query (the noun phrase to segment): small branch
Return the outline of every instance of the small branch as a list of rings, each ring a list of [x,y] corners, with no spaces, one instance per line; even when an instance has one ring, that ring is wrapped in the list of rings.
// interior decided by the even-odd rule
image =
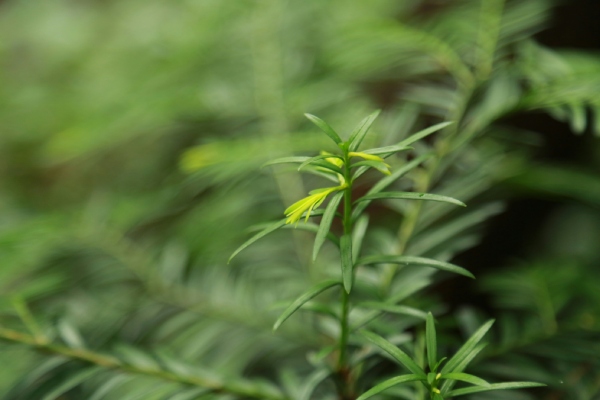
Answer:
[[[217,393],[228,393],[240,396],[265,400],[289,400],[285,395],[265,392],[253,387],[245,387],[239,384],[230,384],[213,379],[209,379],[204,377],[179,375],[169,371],[157,369],[143,368],[124,363],[115,357],[98,353],[85,349],[75,349],[60,345],[41,342],[33,336],[9,329],[4,328],[0,328],[0,340],[26,345],[38,351],[43,352],[57,354],[75,360],[84,362],[119,371],[149,376],[172,382],[176,382],[184,385],[195,386],[205,388]]]

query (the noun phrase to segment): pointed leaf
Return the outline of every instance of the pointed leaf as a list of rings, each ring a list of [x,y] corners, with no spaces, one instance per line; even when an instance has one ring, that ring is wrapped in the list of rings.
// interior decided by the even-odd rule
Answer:
[[[299,171],[306,166],[317,161],[322,160],[329,158],[337,158],[342,159],[340,156],[331,154],[323,154],[313,157],[312,157],[302,163],[298,168]]]
[[[469,277],[474,279],[475,277],[467,270],[456,265],[428,258],[409,256],[385,255],[376,255],[374,256],[368,256],[358,260],[357,265],[361,265],[384,264],[388,263],[395,264],[399,264],[408,266],[413,265],[420,265],[454,273]]]
[[[488,344],[483,343],[479,343],[470,353],[466,358],[462,360],[454,370],[454,372],[462,372],[470,363]],[[441,391],[443,395],[447,395],[448,392],[452,390],[457,381],[447,380],[442,383]],[[446,357],[443,358],[446,359]]]
[[[579,104],[571,104],[569,107],[571,113],[570,126],[575,134],[581,134],[585,131],[586,127],[586,108]]]
[[[228,263],[238,254],[243,250],[258,240],[267,235],[284,226],[286,223],[287,218],[286,218],[268,226],[256,234],[235,250],[229,258]]]
[[[363,153],[375,155],[380,155],[384,154],[388,156],[394,153],[407,150],[411,150],[415,148],[406,146],[391,145],[393,146],[388,146],[366,150],[363,151]]]
[[[379,193],[395,181],[407,173],[432,156],[431,154],[425,154],[425,155],[418,157],[392,172],[392,174],[383,178],[372,187],[366,194],[369,195]],[[370,201],[363,201],[355,206],[352,216],[354,221],[363,211],[369,205]],[[357,178],[362,168],[354,174],[353,179]]]
[[[419,318],[424,320],[427,318],[427,314],[420,310],[413,307],[406,306],[380,302],[364,302],[358,304],[357,307],[378,310],[391,313],[411,316]]]
[[[369,217],[366,215],[362,215],[356,222],[353,229],[352,238],[352,254],[353,264],[357,260],[360,255],[360,252],[369,221]]]
[[[408,374],[392,378],[380,383],[358,397],[357,400],[365,400],[377,394],[394,386],[404,383],[416,381],[423,379],[417,375],[413,374]]]
[[[380,114],[381,110],[377,110],[362,120],[359,124],[355,130],[351,135],[349,141],[349,151],[353,152],[357,150],[362,142],[372,124],[379,114]]]
[[[414,134],[398,143],[397,146],[408,146],[413,143],[427,136],[448,126],[454,122],[450,121],[451,122],[445,122],[437,124],[422,130]]]
[[[342,270],[343,286],[347,293],[350,293],[353,281],[353,271],[352,248],[352,240],[351,235],[347,234],[343,234],[340,240],[341,262],[342,266]]]
[[[426,379],[426,375],[424,371],[405,353],[394,345],[382,337],[374,333],[364,330],[360,332],[365,338],[389,354],[402,365],[414,374],[415,374],[421,379]]]
[[[320,383],[324,380],[330,375],[331,375],[331,371],[328,369],[322,368],[324,369],[318,369],[311,374],[306,380],[303,386],[303,390],[299,398],[301,400],[310,400],[313,392]]]
[[[342,141],[338,134],[323,120],[311,114],[306,113],[305,116],[313,123],[318,127],[338,145],[343,142]]]
[[[434,318],[431,312],[428,312],[426,320],[426,343],[428,363],[429,367],[432,372],[437,361],[437,344]]]
[[[260,167],[264,167],[272,165],[288,163],[302,163],[310,159],[310,157],[300,156],[289,156],[291,157],[287,157],[279,158],[265,163]]]
[[[330,288],[341,284],[336,280],[329,280],[315,285],[299,297],[282,313],[273,326],[273,330],[277,330],[281,324],[303,305],[310,300],[322,292]]]
[[[302,308],[303,311],[309,311],[329,316],[337,320],[341,319],[336,311],[331,307],[327,304],[314,301],[309,301],[304,304]]]
[[[379,161],[372,161],[368,160],[366,161],[362,161],[355,163],[351,165],[351,168],[360,167],[374,168],[383,173],[383,174],[390,175],[391,173],[389,169],[389,167],[386,163]]]
[[[43,398],[43,400],[54,400],[60,397],[65,393],[82,383],[90,378],[94,375],[102,371],[103,369],[99,367],[90,367],[92,368],[85,369],[75,373],[60,384],[55,388],[46,394]]]
[[[481,340],[494,323],[494,320],[492,319],[480,327],[445,365],[442,370],[442,374],[454,372],[457,367],[463,359],[467,358]]]
[[[337,184],[339,184],[339,180],[337,176],[337,174],[333,174],[330,170],[324,171],[316,167],[309,164],[300,171],[312,174],[326,179]]]
[[[486,381],[480,378],[473,375],[460,372],[454,372],[452,373],[442,374],[440,379],[453,380],[465,382],[470,383],[474,385],[486,387],[490,388],[490,384]]]
[[[437,372],[442,363],[447,359],[447,357],[443,357],[443,358],[437,361],[437,362],[432,369],[432,370]]]
[[[297,225],[293,225],[287,224],[281,228],[284,229],[302,230],[315,233],[319,233],[320,226],[316,224],[308,222],[301,222]],[[325,238],[331,241],[335,246],[339,248],[340,244],[339,245],[339,240],[336,236],[329,232],[325,233]],[[313,211],[313,213],[311,213],[311,217],[315,216]]]
[[[326,161],[320,160],[315,160],[317,161],[313,161],[310,165],[312,165],[316,167],[325,169],[333,172],[337,174],[343,175],[343,171],[337,166],[333,164]]]
[[[432,283],[430,278],[419,278],[415,280],[411,280],[411,285],[402,288],[389,297],[386,303],[391,304],[397,304]],[[353,332],[357,330],[379,316],[386,311],[374,310],[360,317],[355,321],[352,321],[351,330]]]
[[[450,203],[465,207],[467,206],[462,202],[456,199],[446,196],[439,195],[427,193],[407,192],[380,192],[382,193],[369,194],[364,196],[356,201],[356,203],[368,200],[385,199],[396,199],[419,200],[424,200],[442,202]]]
[[[313,253],[313,261],[315,260],[321,247],[329,233],[331,225],[335,215],[337,209],[341,200],[344,195],[344,191],[340,191],[332,198],[326,208],[322,219],[318,229],[316,237],[314,242]]]
[[[494,390],[502,390],[517,389],[537,387],[543,387],[547,385],[539,383],[533,382],[509,382],[507,383],[500,383],[492,384],[488,387],[480,387],[482,386],[462,388],[455,390],[449,393],[448,397],[456,397],[469,394],[482,392]]]

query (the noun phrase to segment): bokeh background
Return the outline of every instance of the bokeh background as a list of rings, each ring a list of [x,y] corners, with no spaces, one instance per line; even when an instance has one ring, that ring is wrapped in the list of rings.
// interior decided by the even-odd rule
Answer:
[[[534,380],[550,385],[546,389],[474,396],[478,399],[600,400],[600,125],[600,6],[597,1],[505,0],[375,0],[366,2],[333,0],[181,0],[3,0],[0,4],[0,393],[3,399],[235,399],[247,397],[202,390],[186,377],[228,382],[253,390],[283,390],[292,400],[300,397],[323,358],[317,351],[327,344],[328,320],[303,315],[275,335],[270,331],[279,306],[336,266],[336,251],[328,247],[314,264],[310,260],[312,233],[284,230],[260,241],[228,266],[227,257],[247,238],[250,226],[281,218],[284,209],[318,184],[318,177],[301,176],[286,168],[260,168],[268,159],[291,154],[307,155],[331,146],[303,116],[306,111],[321,116],[344,135],[375,108],[383,109],[369,140],[374,145],[389,145],[426,126],[446,120],[456,120],[452,133],[464,146],[448,159],[448,172],[439,176],[432,187],[469,203],[469,214],[447,214],[434,207],[423,214],[406,253],[448,259],[469,269],[479,278],[475,281],[434,274],[406,276],[406,284],[417,293],[410,304],[438,314],[441,346],[454,347],[487,318],[497,318],[488,349],[472,368],[491,381]],[[371,249],[393,248],[407,208],[383,202],[371,210]],[[399,318],[387,322],[399,334],[415,334],[417,321]],[[374,367],[363,384],[365,389],[390,372],[391,365]],[[315,383],[314,399],[330,399],[331,386]],[[383,398],[419,398],[420,394],[400,390]],[[414,150],[420,152],[436,145],[428,141]]]

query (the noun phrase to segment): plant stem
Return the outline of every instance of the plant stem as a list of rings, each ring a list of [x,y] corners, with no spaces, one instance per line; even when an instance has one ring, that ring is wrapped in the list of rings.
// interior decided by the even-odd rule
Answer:
[[[347,369],[347,344],[349,333],[348,325],[349,303],[349,294],[344,290],[342,290],[342,317],[340,323],[341,327],[340,340],[340,348],[338,364],[338,370],[341,371]]]
[[[349,367],[347,364],[347,346],[349,334],[349,327],[350,295],[344,290],[342,290],[342,312],[340,322],[340,331],[339,354],[337,369],[337,373],[339,380],[339,384],[338,388],[340,399],[347,400],[353,399],[355,397],[351,394],[353,385],[351,381],[351,376]],[[350,160],[347,148],[344,151],[344,178],[348,187],[344,191],[343,229],[345,235],[352,235],[352,186]]]

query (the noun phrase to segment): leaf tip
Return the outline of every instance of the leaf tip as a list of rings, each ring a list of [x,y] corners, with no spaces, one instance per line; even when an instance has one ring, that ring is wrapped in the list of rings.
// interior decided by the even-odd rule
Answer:
[[[345,290],[347,294],[350,294],[352,286],[352,283],[349,281],[344,280],[343,285]]]

